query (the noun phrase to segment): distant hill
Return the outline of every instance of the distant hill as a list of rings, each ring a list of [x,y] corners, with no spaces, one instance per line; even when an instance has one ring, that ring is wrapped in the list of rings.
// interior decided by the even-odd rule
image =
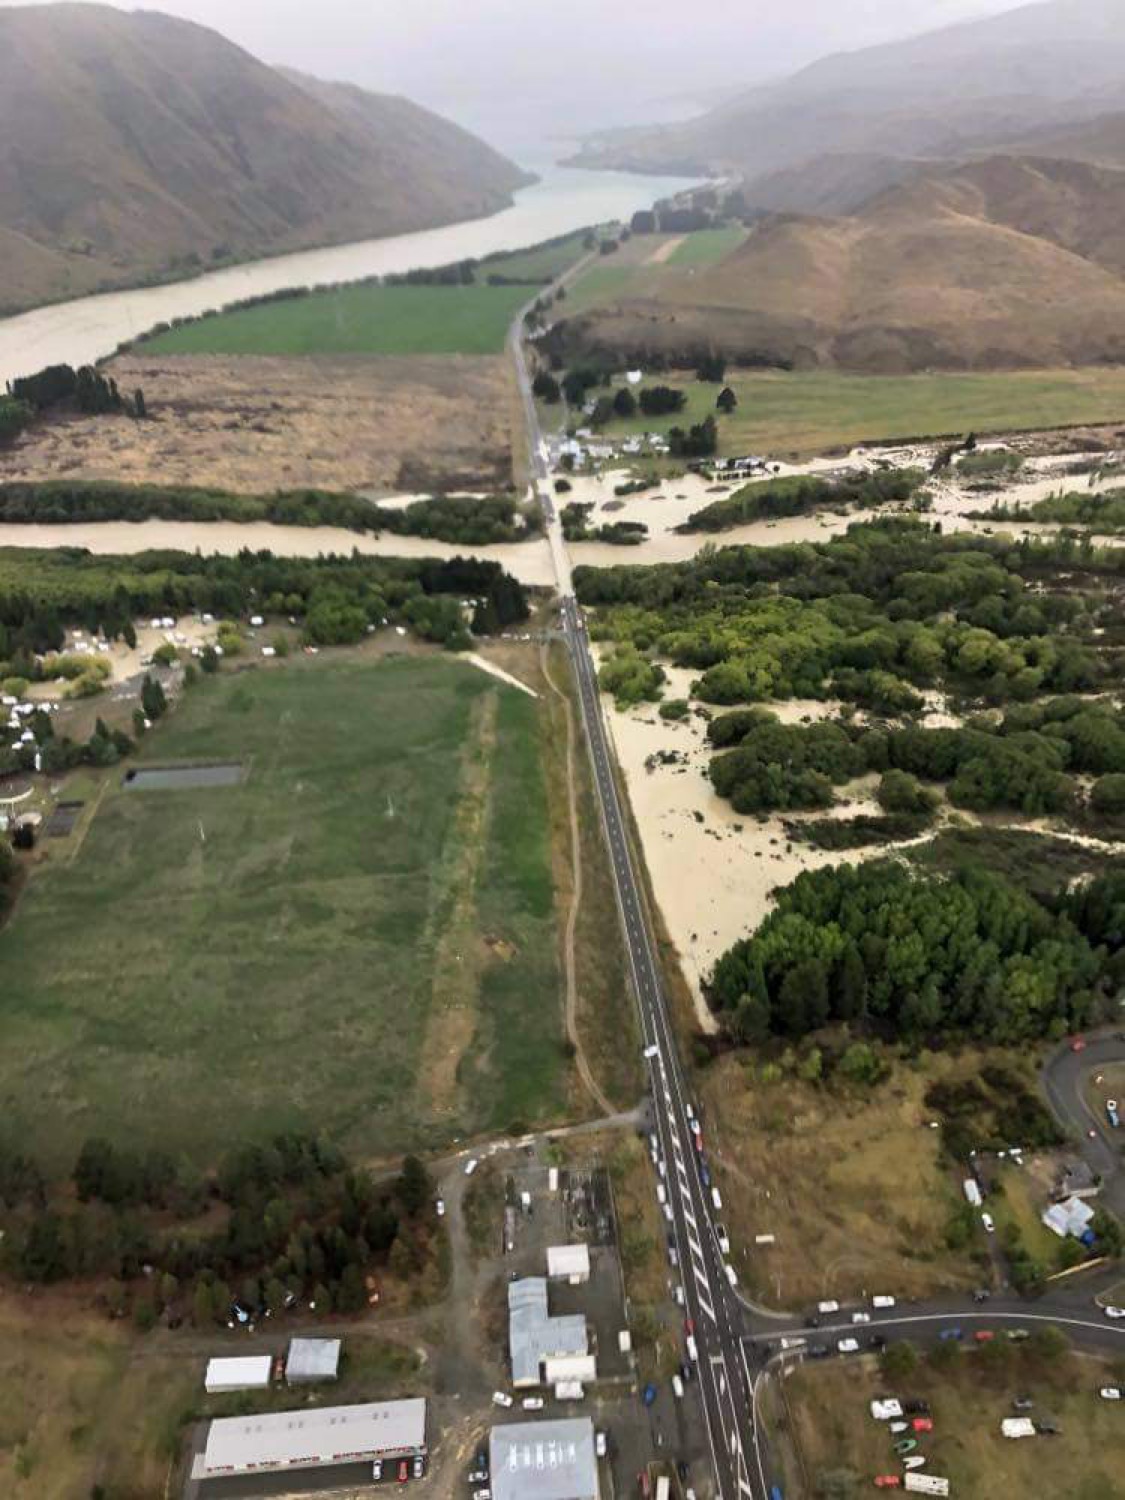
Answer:
[[[1069,161],[998,156],[951,168],[935,168],[876,195],[851,216],[772,215],[757,225],[739,249],[717,264],[688,276],[663,279],[658,295],[627,297],[567,324],[562,335],[573,347],[607,347],[636,358],[719,346],[732,358],[779,360],[799,366],[830,365],[869,372],[1042,366],[1125,361],[1125,172]]]
[[[197,268],[229,255],[240,257],[414,230],[493,212],[507,204],[514,189],[530,180],[518,167],[465,131],[405,100],[273,70],[209,29],[154,12],[127,13],[101,5],[57,4],[0,9],[0,311],[8,312],[49,299]]]
[[[1083,123],[1120,106],[1125,97],[1125,28],[1120,0],[1045,0],[986,19],[956,25],[906,40],[831,56],[778,83],[753,89],[692,121],[663,127],[615,132],[589,140],[579,159],[586,165],[735,173],[750,181],[784,169],[801,168],[825,155],[873,160],[877,158],[960,157],[975,146],[1004,144],[1037,131]]]

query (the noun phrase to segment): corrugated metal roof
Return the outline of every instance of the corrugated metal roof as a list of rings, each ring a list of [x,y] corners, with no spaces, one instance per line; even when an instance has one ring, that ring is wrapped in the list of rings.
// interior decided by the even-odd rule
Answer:
[[[509,1283],[509,1344],[514,1384],[535,1384],[540,1382],[542,1361],[547,1357],[587,1353],[588,1346],[586,1319],[581,1315],[553,1317],[549,1313],[547,1280],[536,1276]]]
[[[548,1248],[547,1253],[548,1275],[552,1277],[589,1276],[590,1272],[589,1250],[586,1244],[575,1244],[564,1246],[553,1246]]]
[[[593,1423],[588,1417],[565,1420],[519,1423],[493,1427],[490,1438],[490,1474],[493,1500],[597,1500],[598,1482]]]
[[[260,1388],[269,1385],[272,1364],[271,1355],[262,1356],[218,1357],[209,1360],[205,1377],[205,1388],[209,1391]]]
[[[332,1379],[337,1377],[341,1346],[340,1339],[294,1338],[290,1341],[286,1362],[285,1371],[287,1382]]]
[[[419,1398],[392,1402],[329,1407],[214,1420],[210,1425],[204,1456],[204,1468],[208,1474],[252,1472],[259,1469],[310,1468],[414,1451],[424,1447],[426,1400]]]

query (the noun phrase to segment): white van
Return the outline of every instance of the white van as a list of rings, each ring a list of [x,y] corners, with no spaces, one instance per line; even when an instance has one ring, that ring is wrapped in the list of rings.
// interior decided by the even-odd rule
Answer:
[[[886,1295],[874,1295],[872,1298],[872,1306],[877,1309],[887,1309],[895,1307],[896,1303],[896,1299],[892,1296]]]
[[[674,1394],[677,1399],[683,1399],[684,1395],[684,1388],[682,1380],[679,1374],[672,1375],[672,1387]]]
[[[839,1303],[835,1300],[824,1300],[817,1303],[817,1312],[823,1314],[833,1314],[839,1312]]]
[[[719,1190],[716,1186],[712,1186],[711,1191],[711,1196],[714,1207],[717,1211],[722,1211],[723,1206],[721,1196]]]
[[[738,1285],[738,1279],[733,1266],[728,1263],[724,1263],[724,1271],[729,1284],[733,1289]]]

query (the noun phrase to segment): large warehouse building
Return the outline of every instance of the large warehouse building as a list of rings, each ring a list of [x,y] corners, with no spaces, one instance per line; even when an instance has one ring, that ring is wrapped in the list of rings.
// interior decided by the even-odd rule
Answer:
[[[490,1467],[492,1500],[599,1500],[598,1471],[593,1423],[588,1417],[565,1420],[518,1423],[493,1427],[490,1438]]]
[[[193,1466],[193,1479],[210,1479],[255,1473],[328,1468],[385,1459],[409,1458],[425,1452],[426,1401],[420,1398],[379,1404],[373,1403],[308,1409],[213,1420],[204,1450]]]

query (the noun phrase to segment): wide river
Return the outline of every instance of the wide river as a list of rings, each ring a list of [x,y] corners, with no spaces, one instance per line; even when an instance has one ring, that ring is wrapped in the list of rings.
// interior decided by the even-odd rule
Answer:
[[[692,179],[598,172],[553,166],[544,171],[539,182],[516,193],[512,206],[490,217],[457,223],[436,229],[277,256],[216,271],[182,282],[98,295],[43,307],[0,322],[0,383],[55,363],[88,364],[113,352],[117,346],[163,321],[206,312],[240,299],[295,286],[312,286],[448,263],[533,245],[574,229],[615,219],[628,219],[637,210],[691,185]]]

